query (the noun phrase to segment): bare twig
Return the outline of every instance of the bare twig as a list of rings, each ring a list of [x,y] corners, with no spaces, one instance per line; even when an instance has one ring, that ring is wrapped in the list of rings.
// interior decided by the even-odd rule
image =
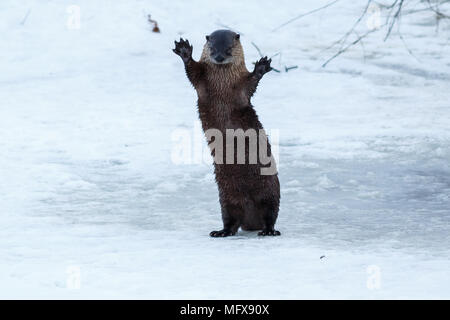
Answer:
[[[264,56],[263,54],[257,45],[253,42],[250,43],[254,46],[261,58]],[[279,73],[281,72],[277,69],[273,67],[272,66],[272,70]],[[281,53],[278,53],[272,56],[273,57],[277,55]]]
[[[244,36],[244,33],[240,32],[240,31],[233,28],[227,25],[222,23],[219,21],[215,23],[219,26],[227,29],[237,33],[241,35],[242,36]]]
[[[391,18],[392,14],[396,4],[397,4],[398,0],[395,0],[391,5],[387,6],[385,6],[385,9],[389,10],[389,11],[386,17],[386,24],[389,24],[389,22]]]
[[[386,30],[386,35],[383,37],[385,42],[390,36],[395,25],[399,26],[397,33],[408,53],[418,61],[418,59],[407,45],[403,36],[400,32],[400,24],[399,20],[401,16],[423,11],[431,11],[435,13],[437,20],[444,18],[450,18],[450,16],[441,12],[439,6],[445,3],[449,3],[450,0],[442,0],[432,4],[431,0],[419,1],[419,3],[425,2],[429,5],[425,4],[426,8],[422,8],[414,10],[405,10],[406,4],[411,3],[404,0],[392,0],[391,5],[384,5],[372,0],[368,0],[363,12],[355,22],[350,30],[345,33],[342,37],[320,52],[322,52],[333,48],[337,45],[341,45],[338,51],[321,66],[324,67],[330,62],[353,46],[359,43],[370,34],[381,29]],[[372,2],[373,2],[389,12],[388,13],[384,24],[365,33],[360,36],[357,34],[355,30],[365,16],[367,15],[369,7]],[[349,44],[346,43],[352,33],[356,34],[357,38]]]
[[[394,16],[390,25],[387,33],[384,39],[385,42],[388,38],[395,23],[399,17],[404,1],[405,0],[400,0],[397,10]],[[397,2],[397,1],[398,0],[394,1]]]
[[[324,51],[328,50],[334,47],[335,45],[340,44],[341,44],[340,50],[345,42],[349,36],[350,34],[354,32],[354,30],[366,14],[370,4],[372,1],[373,0],[368,0],[368,1],[363,11],[363,12],[353,25],[351,29],[342,37],[336,41],[331,45],[323,50]]]
[[[294,69],[297,69],[298,67],[296,64],[295,66],[291,66],[289,67],[285,66],[285,72],[287,72]]]
[[[152,31],[156,33],[160,33],[160,28],[159,30],[158,24],[156,20],[151,19],[151,15],[149,13],[148,18],[148,22],[153,25]]]
[[[400,31],[398,31],[399,38],[401,39],[403,44],[405,48],[412,57],[416,59],[416,61],[420,62],[420,61],[408,46],[407,47],[406,41],[405,41],[403,36],[401,32],[400,34]]]
[[[263,58],[263,55],[261,51],[257,45],[253,42],[250,43],[255,47],[258,52],[261,58],[262,56]]]
[[[271,56],[270,59],[271,59],[281,54],[282,53],[278,52],[277,53]]]
[[[366,57],[366,53],[364,43],[362,38],[359,42],[359,43],[361,46],[363,53],[363,57],[365,63]],[[354,33],[357,37],[361,37],[360,36],[355,30]]]
[[[365,38],[370,34],[376,31],[378,31],[378,29],[373,29],[368,31],[346,46],[342,48],[330,58],[323,64],[322,63],[322,67],[324,67],[330,62],[353,46],[361,41]]]
[[[317,8],[313,10],[297,16],[291,19],[277,27],[271,30],[272,32],[276,31],[281,28],[291,23],[296,20],[311,14],[326,8],[334,4],[340,0],[335,0],[321,7]]]
[[[23,19],[20,24],[23,25],[27,22],[26,21],[28,18],[31,12],[31,9],[29,9],[26,14],[24,18]]]
[[[445,1],[438,3],[434,8],[433,6],[430,1],[431,0],[427,0],[429,7],[429,9],[435,13],[438,19],[447,18],[445,19],[450,19],[450,16],[445,14],[438,10],[440,5],[449,1]]]

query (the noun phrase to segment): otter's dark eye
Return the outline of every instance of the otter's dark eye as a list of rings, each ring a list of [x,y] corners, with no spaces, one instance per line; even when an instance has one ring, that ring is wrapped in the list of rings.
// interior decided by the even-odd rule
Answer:
[[[230,48],[228,49],[227,49],[225,53],[227,54],[225,55],[231,56],[232,54],[232,49]]]

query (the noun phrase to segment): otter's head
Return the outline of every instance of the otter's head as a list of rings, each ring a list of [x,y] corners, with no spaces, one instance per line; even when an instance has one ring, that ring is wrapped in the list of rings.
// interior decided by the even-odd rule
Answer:
[[[204,48],[204,58],[215,64],[225,64],[236,63],[235,59],[243,55],[242,50],[240,43],[240,35],[232,31],[228,30],[218,30],[205,37],[207,41]]]

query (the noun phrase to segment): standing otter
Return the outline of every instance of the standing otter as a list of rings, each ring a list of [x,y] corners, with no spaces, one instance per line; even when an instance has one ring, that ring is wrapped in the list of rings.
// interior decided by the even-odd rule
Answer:
[[[187,76],[198,93],[198,109],[203,129],[208,138],[214,162],[216,181],[218,185],[223,224],[223,229],[219,231],[212,231],[209,236],[216,237],[223,237],[234,235],[240,226],[243,230],[262,230],[257,234],[263,236],[270,235],[275,236],[281,233],[273,229],[278,215],[280,199],[280,186],[276,171],[268,174],[261,173],[267,168],[267,162],[263,162],[261,158],[261,150],[264,146],[268,155],[271,159],[271,166],[275,166],[267,138],[250,101],[263,75],[272,70],[270,66],[271,60],[265,57],[256,62],[253,72],[249,72],[246,68],[239,34],[228,30],[217,30],[207,37],[199,63],[192,59],[193,48],[187,40],[175,41],[175,47],[174,52],[181,57],[184,63]],[[259,131],[257,151],[250,151],[250,137],[244,133],[245,161],[239,163],[239,155],[234,147],[234,141],[240,137],[235,134],[228,140],[230,130],[238,131],[242,132]],[[227,135],[227,142],[221,155],[212,146],[213,142],[207,134],[208,130],[218,130],[223,136]],[[260,156],[255,163],[250,160],[257,152]],[[227,149],[231,153],[231,157],[224,158]]]

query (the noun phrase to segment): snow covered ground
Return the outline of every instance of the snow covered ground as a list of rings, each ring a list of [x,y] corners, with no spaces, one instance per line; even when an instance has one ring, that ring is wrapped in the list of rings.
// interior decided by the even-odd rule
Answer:
[[[450,298],[450,70],[449,21],[441,20],[438,30],[430,12],[402,18],[403,42],[394,27],[392,36],[383,43],[384,33],[375,33],[324,68],[320,66],[336,51],[324,49],[350,29],[366,3],[343,0],[330,7],[296,21],[276,31],[271,30],[296,15],[324,5],[327,1],[153,1],[133,0],[59,1],[0,1],[0,298],[276,298]],[[210,164],[176,164],[170,160],[174,145],[171,134],[181,129],[194,133],[197,117],[196,94],[186,79],[181,60],[170,51],[180,34],[194,45],[194,57],[199,58],[205,35],[226,25],[241,32],[248,68],[260,56],[250,42],[254,42],[268,56],[281,52],[273,61],[277,69],[298,64],[298,70],[266,74],[253,101],[264,127],[279,130],[280,150],[281,211],[277,225],[283,236],[274,238],[258,238],[255,233],[241,231],[234,238],[210,239],[207,233],[221,226],[217,192]],[[152,33],[146,18],[147,13],[158,21],[162,33]],[[80,25],[77,29],[77,7],[80,11]]]

